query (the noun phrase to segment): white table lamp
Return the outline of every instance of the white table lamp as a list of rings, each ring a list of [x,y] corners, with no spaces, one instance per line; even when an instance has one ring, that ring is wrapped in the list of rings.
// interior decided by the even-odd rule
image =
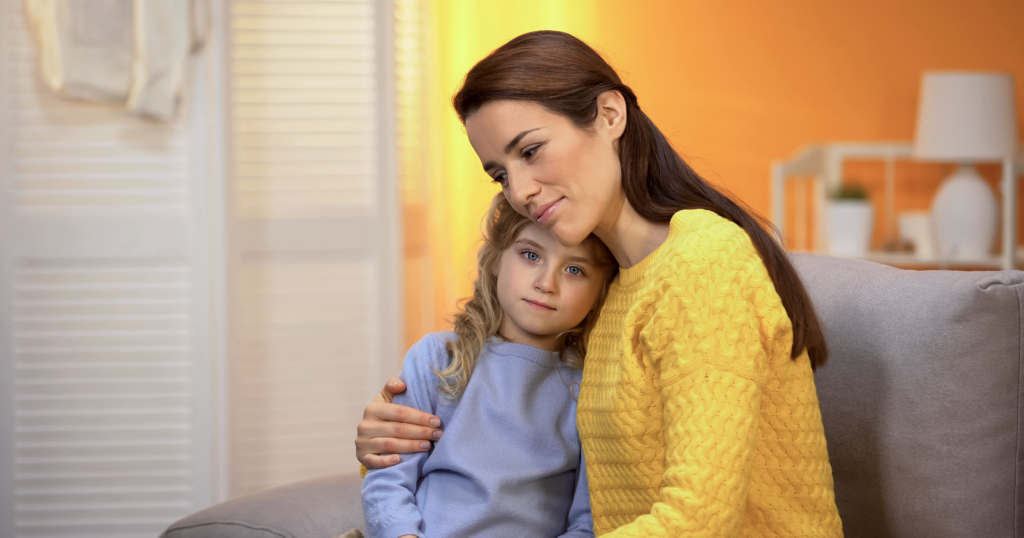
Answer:
[[[975,162],[1000,161],[1015,154],[1018,144],[1013,80],[1011,74],[980,72],[925,72],[922,82],[915,140],[914,154],[917,159],[958,163],[958,170],[944,180],[933,202],[932,211],[941,255],[946,258],[981,259],[991,252],[998,226],[998,203],[994,193],[978,175],[974,167]]]

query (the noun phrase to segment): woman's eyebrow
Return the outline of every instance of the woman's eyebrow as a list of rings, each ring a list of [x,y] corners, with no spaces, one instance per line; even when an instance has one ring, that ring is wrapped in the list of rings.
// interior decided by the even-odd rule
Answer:
[[[541,129],[541,127],[530,129],[521,132],[517,135],[505,146],[504,151],[505,155],[510,154],[522,139],[526,135],[534,131]],[[483,164],[483,169],[486,171],[499,166],[496,162],[491,161]]]
[[[538,127],[521,132],[517,135],[506,145],[504,149],[504,153],[507,154],[511,153],[516,146],[521,141],[524,136],[532,132],[541,129]]]

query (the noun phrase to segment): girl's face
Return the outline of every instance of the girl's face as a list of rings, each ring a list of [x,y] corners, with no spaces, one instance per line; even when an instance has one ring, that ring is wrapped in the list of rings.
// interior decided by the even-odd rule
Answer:
[[[504,312],[500,330],[502,336],[511,342],[525,344],[550,351],[560,350],[563,342],[562,334],[579,325],[593,308],[607,279],[606,271],[593,263],[586,244],[578,244],[572,247],[563,246],[544,230],[534,224],[527,224],[519,233],[516,239],[499,257],[497,272],[497,291],[499,302]]]
[[[562,245],[577,245],[593,232],[611,228],[623,208],[625,196],[621,186],[621,170],[617,145],[625,125],[624,114],[613,106],[602,106],[602,99],[611,94],[621,100],[616,92],[606,92],[598,101],[600,113],[592,129],[580,129],[566,117],[553,113],[533,102],[504,100],[487,103],[467,119],[465,125],[470,142],[481,160],[486,173],[502,186],[505,195],[515,210],[549,231]]]

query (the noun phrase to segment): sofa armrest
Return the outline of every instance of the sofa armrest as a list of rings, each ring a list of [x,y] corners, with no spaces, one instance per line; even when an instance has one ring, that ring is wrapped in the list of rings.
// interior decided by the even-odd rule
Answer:
[[[160,538],[335,538],[355,528],[366,531],[360,498],[361,490],[361,478],[357,475],[339,475],[290,484],[225,502],[188,516],[174,523],[162,534]]]

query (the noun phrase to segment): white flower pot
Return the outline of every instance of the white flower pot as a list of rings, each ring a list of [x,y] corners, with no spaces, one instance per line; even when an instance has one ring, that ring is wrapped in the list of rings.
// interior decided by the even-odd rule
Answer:
[[[826,207],[828,251],[832,254],[842,256],[863,256],[869,251],[872,235],[874,219],[874,210],[869,200],[841,200],[829,200]]]

